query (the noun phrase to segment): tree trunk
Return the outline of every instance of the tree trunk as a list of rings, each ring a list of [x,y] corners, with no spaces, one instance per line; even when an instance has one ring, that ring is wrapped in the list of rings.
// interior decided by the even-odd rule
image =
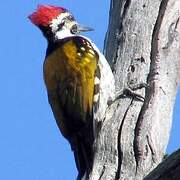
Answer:
[[[140,180],[144,177],[162,161],[167,145],[171,127],[173,107],[177,89],[180,79],[180,0],[111,0],[109,27],[106,37],[105,50],[106,56],[110,63],[114,73],[116,85],[117,96],[124,92],[129,92],[124,96],[120,96],[107,108],[106,116],[102,121],[102,126],[93,149],[95,153],[93,168],[91,173],[89,179],[94,180]],[[145,101],[140,100],[136,94],[143,96]],[[134,93],[130,91],[125,91],[125,89],[132,89]],[[147,84],[147,87],[143,87],[142,84]]]

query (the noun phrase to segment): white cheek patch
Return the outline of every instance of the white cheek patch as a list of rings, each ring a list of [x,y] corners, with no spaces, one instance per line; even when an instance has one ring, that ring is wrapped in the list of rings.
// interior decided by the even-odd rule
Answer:
[[[50,24],[50,26],[52,29],[52,31],[53,33],[57,31],[58,30],[58,26],[62,21],[64,18],[71,15],[69,12],[64,12],[66,13],[62,13],[58,16],[57,17],[57,18],[52,20]]]
[[[63,19],[67,18],[67,17],[72,15],[68,12],[64,12],[66,13],[62,13],[58,16],[57,17],[57,18],[52,20],[50,24],[50,25],[52,32],[54,35],[56,39],[62,39],[69,36],[74,36],[74,34],[72,34],[70,30],[73,25],[77,24],[77,22],[75,20],[71,21],[69,21],[65,20],[65,23],[61,29],[60,30],[58,26],[63,22]]]
[[[55,38],[58,39],[62,39],[67,37],[74,36],[70,31],[70,30],[66,28],[64,29],[63,29],[59,31],[55,32]]]

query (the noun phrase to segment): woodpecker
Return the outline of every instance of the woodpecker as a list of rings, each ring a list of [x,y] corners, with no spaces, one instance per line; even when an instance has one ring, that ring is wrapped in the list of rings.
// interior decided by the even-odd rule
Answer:
[[[78,24],[74,17],[66,8],[49,5],[39,5],[36,11],[32,13],[29,17],[32,23],[40,29],[47,40],[48,44],[45,60],[43,66],[44,79],[47,90],[48,100],[51,107],[58,126],[62,134],[69,142],[74,155],[77,168],[79,173],[77,179],[81,179],[86,176],[87,177],[93,165],[93,146],[94,140],[97,135],[96,123],[102,121],[108,106],[108,102],[113,100],[115,96],[114,76],[113,75],[110,67],[107,61],[103,55],[92,41],[86,37],[80,35],[81,32],[92,31],[92,28]]]

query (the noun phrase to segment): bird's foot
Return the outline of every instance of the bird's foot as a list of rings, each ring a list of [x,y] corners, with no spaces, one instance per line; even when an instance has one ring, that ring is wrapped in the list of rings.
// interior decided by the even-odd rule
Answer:
[[[138,101],[144,102],[145,98],[141,95],[135,92],[136,90],[144,88],[146,88],[149,86],[145,83],[141,83],[141,84],[136,85],[132,87],[133,86],[130,86],[124,89],[118,93],[117,94],[116,98],[114,99],[117,100],[121,98],[131,97],[132,98]]]

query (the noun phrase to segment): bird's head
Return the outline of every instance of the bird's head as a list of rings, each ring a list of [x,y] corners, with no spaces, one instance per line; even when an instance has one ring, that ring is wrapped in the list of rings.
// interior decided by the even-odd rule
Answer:
[[[53,40],[62,39],[69,36],[73,36],[78,34],[81,32],[90,31],[94,29],[87,27],[78,24],[73,15],[67,10],[65,8],[47,5],[38,5],[37,10],[34,12],[29,16],[28,17],[34,25],[35,25],[40,28],[44,35],[47,39],[49,41]]]

